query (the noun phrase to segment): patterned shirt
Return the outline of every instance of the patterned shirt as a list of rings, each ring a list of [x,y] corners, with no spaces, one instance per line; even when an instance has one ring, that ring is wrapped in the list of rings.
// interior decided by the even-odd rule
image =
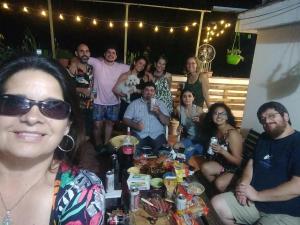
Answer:
[[[90,89],[90,94],[92,94],[93,84],[93,68],[91,65],[87,64],[86,65],[86,71],[84,72],[81,68],[77,68],[77,74],[71,76],[75,77],[74,78],[76,86],[76,88],[79,88]],[[88,96],[84,94],[81,92],[77,91],[80,103],[80,108],[83,109],[88,109],[92,108],[92,100],[91,95]]]
[[[148,136],[152,138],[153,139],[157,138],[158,136],[165,133],[165,127],[159,120],[155,114],[149,111],[149,104],[142,98],[141,98],[134,100],[127,108],[126,113],[125,111],[124,118],[126,118],[132,120],[136,122],[143,122],[144,126],[144,128],[142,131],[138,131],[134,130],[135,133],[141,138],[145,138]],[[167,108],[165,104],[160,100],[156,99],[156,105],[158,105],[160,109],[160,110],[165,116],[169,116],[169,113]]]
[[[71,168],[65,163],[61,163],[59,170],[56,176],[54,191],[53,202],[50,220],[50,225],[100,225],[104,224],[105,202],[104,188],[101,181],[94,173],[76,168]]]
[[[155,81],[156,91],[155,99],[156,98],[160,100],[163,101],[163,102],[167,107],[170,114],[173,110],[172,95],[169,86],[168,81],[165,74],[164,77],[161,78]]]

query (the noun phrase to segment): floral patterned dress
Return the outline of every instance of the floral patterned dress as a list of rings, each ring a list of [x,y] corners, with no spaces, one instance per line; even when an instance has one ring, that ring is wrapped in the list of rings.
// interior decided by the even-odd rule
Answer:
[[[171,91],[168,84],[168,81],[165,74],[164,77],[161,78],[155,81],[156,91],[156,93],[155,98],[156,98],[162,101],[166,106],[170,114],[173,110],[172,96]]]
[[[54,192],[52,208],[50,220],[50,225],[95,225],[104,224],[105,206],[105,200],[104,189],[101,181],[94,173],[76,168],[72,168],[65,163],[61,163],[58,173],[57,172],[54,188]]]

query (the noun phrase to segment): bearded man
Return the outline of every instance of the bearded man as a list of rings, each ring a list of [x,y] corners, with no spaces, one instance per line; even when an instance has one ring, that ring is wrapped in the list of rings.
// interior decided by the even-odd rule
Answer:
[[[265,131],[259,139],[255,149],[254,158],[250,159],[244,171],[240,183],[236,186],[235,194],[231,192],[224,193],[216,196],[212,199],[212,204],[225,225],[239,224],[288,225],[300,225],[300,133],[291,127],[291,123],[287,109],[281,104],[277,102],[269,102],[264,104],[258,109],[257,116]]]

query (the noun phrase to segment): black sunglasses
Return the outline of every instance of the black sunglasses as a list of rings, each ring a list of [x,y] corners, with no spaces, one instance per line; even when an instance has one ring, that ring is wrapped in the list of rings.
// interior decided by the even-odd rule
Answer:
[[[0,95],[0,115],[12,116],[16,116],[25,114],[29,112],[31,108],[35,105],[37,105],[41,113],[45,116],[54,119],[63,119],[67,118],[70,114],[71,112],[71,108],[70,104],[64,101],[60,100],[51,100],[37,101],[26,98],[21,96],[15,95],[6,94],[4,95]]]

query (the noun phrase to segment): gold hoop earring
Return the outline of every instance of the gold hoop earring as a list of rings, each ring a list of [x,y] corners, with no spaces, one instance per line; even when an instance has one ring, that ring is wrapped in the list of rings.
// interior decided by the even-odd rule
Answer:
[[[66,149],[62,148],[59,144],[58,147],[59,149],[64,152],[69,152],[73,150],[75,146],[75,142],[73,137],[67,134],[67,135],[64,136],[67,137],[71,140],[72,144],[71,148],[70,149]]]

